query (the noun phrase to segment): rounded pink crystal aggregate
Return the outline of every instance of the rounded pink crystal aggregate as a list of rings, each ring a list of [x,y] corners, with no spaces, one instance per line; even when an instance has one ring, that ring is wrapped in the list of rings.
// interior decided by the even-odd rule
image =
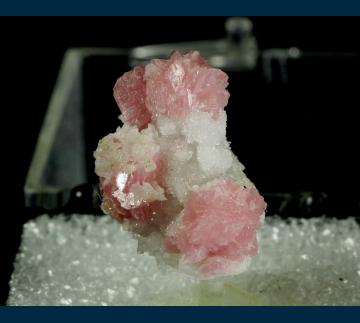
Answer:
[[[220,70],[213,68],[195,51],[182,55],[176,51],[167,60],[155,59],[145,66],[138,66],[118,79],[114,88],[114,97],[122,113],[123,128],[119,128],[116,133],[108,135],[101,141],[95,154],[96,160],[96,172],[99,176],[102,195],[102,210],[120,221],[127,220],[134,224],[152,229],[141,232],[160,231],[164,238],[165,251],[180,253],[180,264],[203,277],[211,277],[238,273],[244,270],[251,257],[257,254],[258,248],[256,233],[260,226],[266,207],[266,203],[254,186],[242,172],[243,168],[236,158],[231,162],[237,164],[234,169],[236,180],[231,170],[225,170],[220,174],[204,173],[207,168],[195,163],[198,153],[205,151],[218,151],[217,145],[223,145],[221,149],[230,150],[225,137],[217,141],[212,148],[196,140],[198,134],[191,140],[184,138],[181,128],[187,129],[198,111],[202,117],[208,113],[208,125],[214,129],[214,133],[226,133],[218,130],[221,125],[219,116],[228,102],[229,94],[227,90],[228,76]],[[158,129],[160,117],[170,120],[163,133]],[[173,184],[175,168],[180,168],[181,177]],[[189,177],[186,167],[195,175],[197,182]],[[181,187],[186,187],[186,196],[183,198]],[[174,158],[178,158],[178,165],[170,164]],[[175,142],[179,142],[180,148],[174,151]],[[203,131],[213,131],[204,127]],[[208,156],[215,159],[216,154]],[[192,135],[186,132],[186,136]]]
[[[213,68],[202,58],[198,52],[190,52],[182,56],[180,53],[175,51],[168,60],[154,59],[146,66],[138,66],[118,79],[114,88],[114,97],[122,113],[123,121],[131,125],[137,126],[140,130],[146,127],[151,120],[152,116],[163,115],[170,117],[184,117],[194,110],[202,111],[210,113],[214,118],[218,118],[219,112],[228,104],[229,94],[226,88],[228,84],[228,77],[225,73],[218,69]]]
[[[218,69],[211,68],[198,52],[190,52],[183,56],[178,52],[174,52],[168,60],[153,59],[145,68],[146,91],[146,106],[152,114],[162,114],[169,117],[176,116],[185,116],[194,110],[209,112],[212,116],[216,118],[221,110],[227,105],[229,94],[226,88],[228,84],[228,77],[225,73]]]
[[[248,257],[256,255],[258,250],[256,231],[261,226],[261,216],[267,206],[255,187],[248,188],[240,185],[228,179],[215,181],[189,194],[184,206],[183,213],[175,224],[169,227],[165,244],[170,251],[177,251],[183,254],[183,260],[184,264],[195,266],[202,275],[211,276],[223,273],[235,263],[241,263]]]
[[[137,165],[135,171],[129,174],[126,179],[123,187],[119,187],[117,177],[123,173],[120,169],[114,172],[110,179],[100,178],[100,185],[102,193],[102,209],[108,214],[120,221],[127,219],[146,221],[150,221],[153,213],[159,206],[158,200],[149,202],[145,201],[140,201],[140,203],[131,207],[125,207],[119,200],[119,199],[115,193],[120,189],[123,193],[127,195],[131,194],[133,184],[142,184],[147,183],[154,187],[154,186],[158,186],[161,181],[162,164],[159,156],[155,156],[154,159],[156,166],[155,170],[149,172],[145,170],[143,166]]]
[[[120,128],[117,132],[108,135],[101,140],[95,155],[96,158],[95,169],[100,178],[100,185],[102,196],[102,208],[105,213],[110,215],[119,220],[130,219],[148,221],[158,204],[158,201],[163,199],[163,163],[160,152],[160,148],[153,137],[147,130],[141,131],[128,127]]]

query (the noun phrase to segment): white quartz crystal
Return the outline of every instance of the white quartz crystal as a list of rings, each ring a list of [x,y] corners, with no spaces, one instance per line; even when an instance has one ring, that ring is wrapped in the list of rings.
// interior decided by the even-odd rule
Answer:
[[[67,217],[61,215],[53,217],[44,215],[25,224],[20,251],[16,257],[15,267],[10,284],[11,289],[8,305],[275,305],[360,305],[360,227],[353,218],[342,220],[320,218],[304,220],[268,218],[259,235],[261,251],[251,264],[249,270],[241,275],[202,281],[178,271],[174,265],[176,262],[173,255],[161,252],[161,238],[155,233],[145,238],[137,236],[127,231],[126,226],[103,216],[98,217],[74,215]]]

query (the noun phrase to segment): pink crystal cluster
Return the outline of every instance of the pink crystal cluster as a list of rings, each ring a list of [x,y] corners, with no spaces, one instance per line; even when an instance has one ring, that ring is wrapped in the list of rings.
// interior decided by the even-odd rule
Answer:
[[[184,55],[174,52],[167,60],[155,59],[145,66],[138,66],[118,79],[114,88],[114,97],[121,111],[124,125],[101,140],[95,153],[96,165],[95,171],[100,178],[103,211],[121,221],[127,221],[133,230],[142,234],[148,234],[155,231],[160,232],[163,238],[165,251],[179,254],[179,265],[182,269],[206,278],[240,273],[246,269],[251,259],[258,251],[256,232],[261,226],[266,204],[254,185],[243,172],[244,168],[232,152],[226,137],[226,114],[224,109],[229,99],[227,74],[218,69],[213,68],[194,50]]]

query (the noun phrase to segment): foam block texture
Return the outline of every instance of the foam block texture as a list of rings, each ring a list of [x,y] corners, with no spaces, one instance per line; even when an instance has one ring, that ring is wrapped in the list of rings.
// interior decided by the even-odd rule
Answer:
[[[342,220],[320,218],[304,220],[267,218],[259,237],[261,250],[260,255],[255,258],[247,272],[236,276],[209,280],[199,280],[178,271],[172,264],[176,263],[175,256],[161,252],[160,238],[155,233],[145,239],[130,233],[125,226],[105,216],[82,216],[78,215],[49,217],[44,215],[25,224],[20,251],[16,258],[15,267],[10,284],[11,288],[8,305],[360,305],[360,227],[353,218]]]

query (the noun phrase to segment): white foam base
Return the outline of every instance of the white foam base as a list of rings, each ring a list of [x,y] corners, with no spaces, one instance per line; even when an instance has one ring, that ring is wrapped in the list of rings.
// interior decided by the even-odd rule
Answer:
[[[10,284],[11,288],[8,305],[360,305],[360,229],[354,219],[340,220],[313,219],[309,220],[293,220],[267,219],[260,235],[261,254],[252,262],[248,271],[237,276],[205,281],[201,281],[176,270],[169,264],[176,263],[176,258],[159,252],[159,240],[156,235],[138,240],[121,225],[109,217],[73,216],[68,221],[63,215],[50,218],[45,215],[25,224],[21,249],[16,259],[15,268]]]

